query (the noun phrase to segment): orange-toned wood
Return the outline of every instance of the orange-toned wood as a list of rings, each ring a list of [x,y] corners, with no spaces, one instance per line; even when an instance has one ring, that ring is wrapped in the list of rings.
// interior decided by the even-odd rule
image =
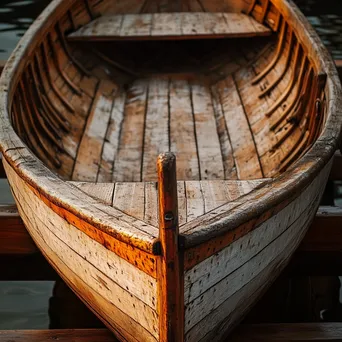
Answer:
[[[108,234],[93,226],[78,217],[65,209],[56,205],[30,185],[28,185],[35,194],[38,197],[57,214],[65,219],[66,221],[79,229],[96,241],[100,243],[113,252],[149,275],[155,278],[157,277],[157,273],[156,264],[157,258],[155,255],[149,254],[124,242],[118,240]]]
[[[162,254],[158,261],[158,293],[159,299],[160,341],[165,342],[182,342],[184,339],[184,286],[183,271],[182,267],[183,263],[183,256],[179,244],[179,234],[178,211],[176,169],[176,159],[173,153],[160,154],[157,161],[158,179],[159,211],[159,222],[161,250]]]
[[[255,77],[251,82],[252,86],[256,84],[263,78],[273,69],[280,57],[282,52],[285,41],[286,34],[287,30],[287,24],[285,20],[283,19],[279,38],[278,39],[278,44],[276,52],[273,59],[272,60],[267,66],[264,70],[257,75]]]
[[[290,203],[291,199],[289,198],[285,200],[285,201],[274,207],[270,211],[266,212],[262,215],[249,221],[235,229],[215,238],[191,248],[185,250],[184,255],[184,272],[190,269],[197,264],[226,247],[233,242],[250,232],[264,222],[276,214]]]

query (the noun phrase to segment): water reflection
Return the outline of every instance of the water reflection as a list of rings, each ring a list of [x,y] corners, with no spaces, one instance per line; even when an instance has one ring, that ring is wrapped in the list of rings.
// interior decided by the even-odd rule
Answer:
[[[0,55],[0,60],[6,60],[18,42],[20,38],[25,32],[35,19],[49,3],[51,0],[37,0],[23,1],[1,0],[0,9],[0,38],[1,42]]]

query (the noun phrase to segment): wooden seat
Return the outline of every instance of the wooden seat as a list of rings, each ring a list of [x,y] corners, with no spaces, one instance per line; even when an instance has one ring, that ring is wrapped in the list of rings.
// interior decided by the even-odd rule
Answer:
[[[195,13],[164,13],[142,14],[110,15],[101,17],[92,21],[78,30],[69,35],[69,40],[114,40],[129,39],[133,40],[182,39],[219,38],[249,37],[271,35],[271,30],[259,23],[251,17],[241,13],[209,13],[201,12]]]
[[[182,225],[196,218],[229,202],[233,202],[240,197],[247,194],[256,188],[268,183],[272,179],[266,178],[262,179],[237,181],[239,180],[211,181],[177,181],[178,197],[179,224]],[[133,182],[101,183],[75,182],[69,182],[89,195],[98,199],[105,203],[118,209],[127,214],[156,227],[158,226],[158,186],[156,182]]]

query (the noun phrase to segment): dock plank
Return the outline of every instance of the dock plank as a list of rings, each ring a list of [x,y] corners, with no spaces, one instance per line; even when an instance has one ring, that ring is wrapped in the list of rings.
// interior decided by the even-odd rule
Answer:
[[[114,336],[109,330],[105,329],[56,329],[54,330],[10,330],[0,331],[0,340],[3,342],[44,342],[48,341],[71,342],[69,341],[78,342],[116,342],[117,340]]]

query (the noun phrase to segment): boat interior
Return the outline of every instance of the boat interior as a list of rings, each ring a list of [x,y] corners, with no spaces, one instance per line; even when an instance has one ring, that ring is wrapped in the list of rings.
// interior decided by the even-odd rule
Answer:
[[[156,163],[159,153],[173,151],[177,159],[178,198],[181,224],[266,184],[285,171],[308,150],[319,135],[325,119],[326,107],[324,92],[326,77],[319,73],[296,29],[291,27],[273,0],[172,0],[78,0],[68,7],[62,6],[58,17],[48,22],[32,42],[25,66],[17,77],[11,108],[12,123],[17,133],[35,155],[50,169],[61,178],[77,186],[90,195],[118,208],[130,215],[157,225],[157,180]]]

